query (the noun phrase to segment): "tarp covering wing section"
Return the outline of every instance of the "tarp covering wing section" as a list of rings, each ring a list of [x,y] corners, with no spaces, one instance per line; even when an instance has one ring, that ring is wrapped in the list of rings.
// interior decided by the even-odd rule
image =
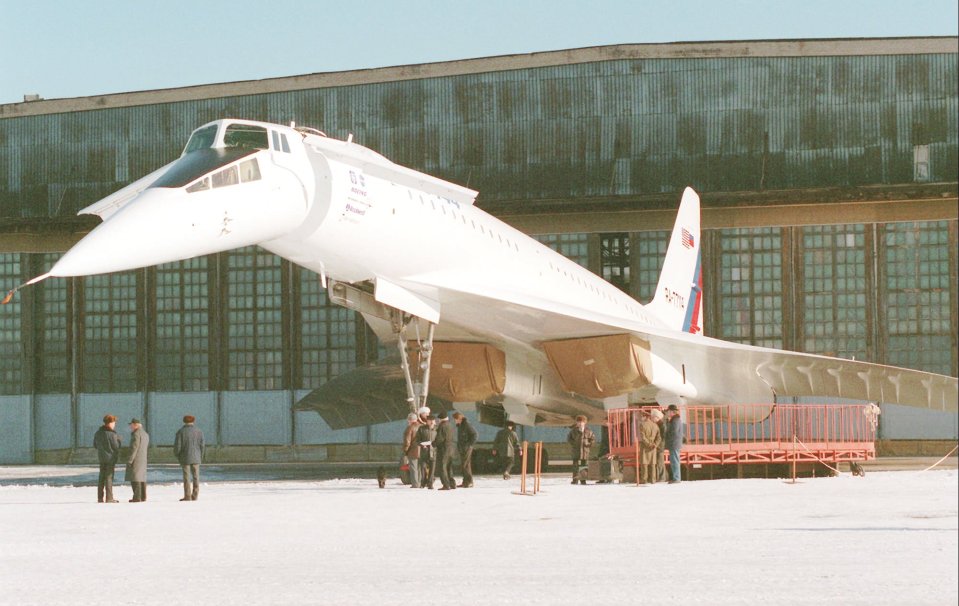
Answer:
[[[502,393],[505,387],[506,369],[505,353],[494,347],[483,343],[446,342],[434,342],[431,364],[430,393],[442,399],[454,402],[470,402],[481,401]]]
[[[318,413],[331,428],[337,430],[394,421],[404,420],[411,410],[406,398],[406,384],[398,358],[381,360],[372,365],[351,371],[335,378],[314,390],[294,405],[294,410],[301,411],[312,410]],[[452,410],[451,404],[431,396],[427,402],[433,413]]]
[[[560,377],[565,389],[590,398],[599,399],[625,394],[648,385],[651,377],[651,365],[649,357],[649,343],[633,335],[623,334],[544,342],[543,347],[551,364]]]

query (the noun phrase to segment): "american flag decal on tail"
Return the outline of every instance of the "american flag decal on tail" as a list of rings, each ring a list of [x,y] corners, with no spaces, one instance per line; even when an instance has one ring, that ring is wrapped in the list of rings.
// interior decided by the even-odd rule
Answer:
[[[693,248],[695,244],[693,236],[687,229],[683,228],[681,233],[682,237],[682,243],[684,247],[688,249]]]

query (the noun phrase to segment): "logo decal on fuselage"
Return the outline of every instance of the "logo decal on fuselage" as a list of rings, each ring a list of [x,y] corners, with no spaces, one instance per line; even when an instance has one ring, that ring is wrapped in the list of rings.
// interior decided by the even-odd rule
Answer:
[[[371,204],[367,197],[368,192],[366,188],[365,177],[362,172],[354,170],[349,170],[350,185],[343,211],[341,215],[341,219],[352,223],[358,223],[364,217],[371,206]]]

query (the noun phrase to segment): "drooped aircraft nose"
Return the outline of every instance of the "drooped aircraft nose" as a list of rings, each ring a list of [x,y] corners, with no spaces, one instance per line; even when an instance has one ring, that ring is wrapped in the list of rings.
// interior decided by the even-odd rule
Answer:
[[[147,189],[104,221],[67,252],[50,270],[50,276],[82,276],[130,270],[220,252],[270,240],[298,226],[307,212],[302,190],[291,188],[265,188],[253,183],[235,188],[188,193],[184,190],[159,187]]]

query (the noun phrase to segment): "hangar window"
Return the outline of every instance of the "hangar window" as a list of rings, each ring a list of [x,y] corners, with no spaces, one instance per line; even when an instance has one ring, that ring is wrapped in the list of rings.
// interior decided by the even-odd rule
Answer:
[[[630,241],[628,233],[614,233],[612,234],[604,234],[600,237],[602,277],[624,292],[629,292],[630,284]]]
[[[720,302],[722,311],[722,338],[732,341],[768,347],[782,348],[783,327],[782,244],[781,230],[777,228],[760,228],[756,229],[730,229],[722,231],[721,284]]]
[[[630,277],[630,290],[638,300],[647,301],[653,298],[664,261],[668,242],[671,232],[664,230],[649,232],[635,232],[630,234],[630,255],[635,258],[635,265],[636,271]]]
[[[69,304],[74,290],[67,280],[47,280],[37,285],[35,292],[37,303],[42,313],[36,314],[34,328],[36,337],[37,363],[35,378],[37,391],[41,393],[70,393],[72,356],[68,346],[70,333],[73,324],[69,310],[73,307]],[[57,253],[40,254],[41,266],[50,268],[62,255]]]
[[[884,226],[886,254],[885,264],[887,285],[888,351],[886,363],[948,375],[956,373],[952,367],[953,327],[950,309],[952,305],[950,281],[950,253],[955,254],[955,241],[950,242],[949,221],[938,222],[892,223]]]
[[[269,149],[267,130],[261,126],[234,123],[227,126],[224,136],[224,146],[230,148],[234,147],[248,149]]]
[[[156,376],[156,388],[160,391],[201,391],[209,389],[209,376],[210,328],[211,324],[208,263],[211,257],[205,256],[159,266],[156,270],[156,341],[152,346],[155,352]]]
[[[237,391],[284,388],[283,359],[283,324],[281,262],[279,257],[251,246],[228,253],[228,304],[225,313],[227,324],[227,389]]]
[[[316,388],[333,378],[357,367],[357,325],[355,312],[330,302],[326,290],[320,284],[319,276],[314,272],[294,266],[294,283],[299,286],[300,295],[294,302],[298,311],[299,325],[295,335],[299,342],[299,358],[297,362],[295,386],[299,388]]]
[[[103,275],[90,276],[83,279],[83,292],[82,345],[81,349],[82,371],[81,387],[83,391],[95,393],[137,392],[138,311],[137,306],[137,278],[140,272],[126,272]]]
[[[10,301],[9,310],[0,315],[0,340],[5,346],[0,349],[0,394],[19,394],[21,389],[21,368],[22,342],[20,314],[21,310],[21,300],[19,297]],[[20,257],[19,253],[0,254],[0,279],[7,283],[17,283],[21,278]]]
[[[919,182],[924,182],[931,181],[929,145],[914,145],[914,181]]]
[[[802,323],[803,351],[856,359],[867,359],[869,353],[867,345],[867,270],[864,227],[860,225],[837,225],[833,226],[808,226],[803,228],[802,270],[803,282],[802,308],[799,317]]]

